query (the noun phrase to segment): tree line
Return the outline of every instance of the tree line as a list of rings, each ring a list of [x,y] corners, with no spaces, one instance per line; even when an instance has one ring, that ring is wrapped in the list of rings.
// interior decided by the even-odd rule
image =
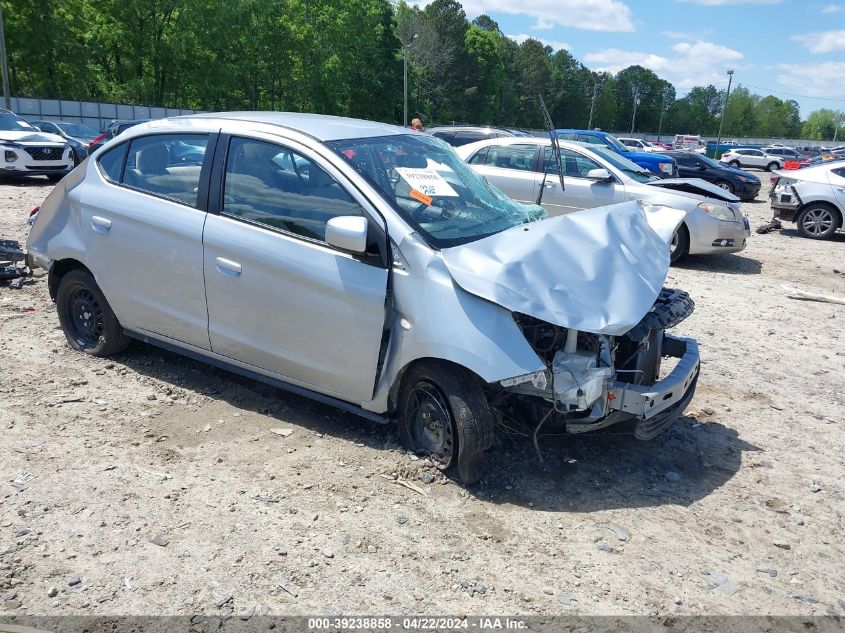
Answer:
[[[674,86],[646,68],[633,65],[614,74],[590,70],[564,49],[556,51],[532,38],[519,43],[506,36],[494,20],[483,14],[470,22],[458,0],[434,0],[424,8],[390,0],[71,0],[0,0],[4,14],[12,93],[23,96],[128,103],[207,110],[266,109],[326,113],[401,123],[403,112],[403,55],[407,55],[409,70],[409,110],[428,124],[458,122],[528,128],[544,127],[536,96],[542,94],[558,127],[629,130],[637,96],[635,131],[716,135],[726,92],[711,85],[696,87],[680,98]],[[802,121],[796,101],[756,95],[741,85],[730,94],[722,136],[794,137],[831,139],[844,118],[841,112],[821,109]]]

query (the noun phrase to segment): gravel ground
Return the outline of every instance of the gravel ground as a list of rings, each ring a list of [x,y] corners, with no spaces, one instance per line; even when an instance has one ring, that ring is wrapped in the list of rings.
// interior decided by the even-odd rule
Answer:
[[[529,441],[508,438],[494,452],[495,470],[482,483],[467,489],[440,477],[425,462],[406,455],[397,446],[394,430],[139,343],[112,360],[93,359],[68,349],[42,276],[19,289],[0,288],[0,614],[67,615],[273,613],[277,614],[478,613],[543,614],[845,614],[844,530],[845,420],[845,306],[789,300],[782,284],[825,293],[844,293],[845,235],[831,242],[812,242],[790,230],[753,237],[740,255],[692,258],[670,272],[669,285],[685,288],[697,302],[696,312],[676,332],[698,338],[704,363],[697,393],[685,417],[661,437],[645,444],[621,433],[541,438],[548,470],[541,470]],[[27,212],[51,190],[47,180],[0,184],[0,237],[24,240]],[[759,201],[744,205],[755,227],[770,218],[767,173]],[[394,483],[397,473],[426,494]],[[36,476],[26,485],[12,484],[24,472]]]

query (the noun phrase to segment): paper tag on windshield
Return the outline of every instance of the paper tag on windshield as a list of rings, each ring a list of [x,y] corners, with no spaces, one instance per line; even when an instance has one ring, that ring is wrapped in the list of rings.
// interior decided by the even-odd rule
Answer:
[[[415,189],[411,189],[410,193],[410,197],[422,203],[427,206],[431,205],[433,201],[432,197],[426,195]]]
[[[427,196],[457,197],[459,195],[444,178],[436,171],[432,169],[406,168],[397,167],[396,172],[415,190]]]

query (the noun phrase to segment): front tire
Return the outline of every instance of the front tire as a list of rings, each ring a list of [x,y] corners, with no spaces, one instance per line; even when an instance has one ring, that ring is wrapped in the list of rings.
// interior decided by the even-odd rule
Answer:
[[[780,167],[779,163],[773,161],[767,165],[766,170],[767,171],[771,172],[775,170],[775,169],[779,169]]]
[[[689,249],[689,234],[685,224],[681,224],[676,231],[670,243],[670,264],[674,265],[682,260],[687,256]]]
[[[106,357],[124,351],[131,340],[124,334],[121,326],[94,278],[87,270],[75,269],[62,276],[56,294],[56,302],[59,320],[69,345],[75,350],[99,357]]]
[[[797,227],[800,234],[807,238],[819,240],[830,239],[841,225],[841,219],[836,211],[831,207],[824,204],[810,204],[800,212],[796,220]]]
[[[442,471],[455,470],[459,480],[466,484],[474,483],[484,475],[483,453],[493,444],[493,418],[480,381],[477,377],[461,367],[443,362],[424,362],[411,367],[403,378],[397,401],[398,427],[400,440],[406,449],[428,456]]]
[[[730,182],[721,180],[713,183],[720,188],[732,194],[736,193],[735,192],[734,187]]]
[[[735,160],[728,162],[729,166],[730,166],[737,169],[741,167],[741,165],[739,161]]]

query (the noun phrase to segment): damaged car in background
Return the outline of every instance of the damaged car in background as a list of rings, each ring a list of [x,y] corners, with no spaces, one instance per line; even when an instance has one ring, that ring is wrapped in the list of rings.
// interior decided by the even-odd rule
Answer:
[[[801,235],[811,239],[832,239],[838,230],[842,228],[845,215],[845,163],[838,161],[829,163],[824,163],[794,171],[774,171],[773,186],[769,196],[775,219],[795,222]]]
[[[515,419],[536,433],[542,425],[555,423],[574,434],[629,421],[639,439],[652,438],[679,417],[694,394],[699,371],[697,342],[665,332],[691,314],[694,305],[685,292],[663,288],[670,263],[668,242],[686,216],[683,211],[632,201],[552,218],[541,206],[516,202],[473,171],[441,140],[384,124],[318,115],[275,113],[222,113],[156,121],[131,128],[59,184],[40,207],[28,238],[28,263],[49,271],[49,288],[70,347],[89,354],[107,356],[123,352],[133,337],[385,423],[396,423],[404,447],[429,457],[467,483],[478,479],[498,421]],[[173,150],[187,143],[204,153],[199,165],[180,164]]]

